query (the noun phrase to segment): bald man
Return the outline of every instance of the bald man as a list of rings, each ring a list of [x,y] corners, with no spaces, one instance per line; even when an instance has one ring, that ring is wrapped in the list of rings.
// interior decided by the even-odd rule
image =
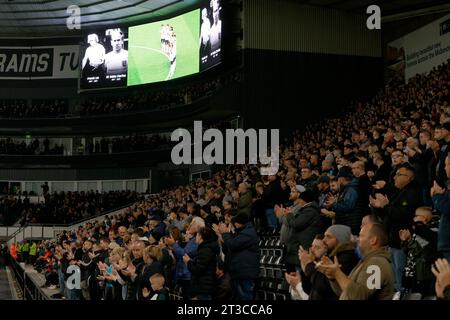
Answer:
[[[333,262],[330,260],[324,260],[322,265],[318,267],[318,270],[324,273],[330,280],[334,291],[340,295],[340,300],[392,300],[394,293],[394,275],[391,263],[391,257],[387,249],[388,237],[383,225],[378,223],[365,225],[361,230],[359,236],[359,247],[362,259],[351,272],[348,277],[341,269],[337,257]]]

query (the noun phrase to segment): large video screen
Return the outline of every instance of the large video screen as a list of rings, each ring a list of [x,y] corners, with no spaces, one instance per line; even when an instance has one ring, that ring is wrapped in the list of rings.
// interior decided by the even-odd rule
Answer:
[[[130,86],[166,81],[198,73],[220,64],[221,60],[222,40],[222,24],[220,0],[206,0],[196,10],[165,20],[143,24],[126,28],[111,28],[94,32],[87,32],[84,36],[81,54],[81,60],[82,69],[80,83],[80,90]]]
[[[127,85],[128,64],[128,32],[127,28],[112,28],[94,32],[89,32],[84,38],[81,51],[81,70],[80,89],[87,89],[117,87],[122,87]]]
[[[199,16],[200,9],[193,11],[171,19],[132,27],[129,30],[129,42],[130,54],[129,58],[128,83],[129,86],[169,80],[193,74],[199,72],[199,42],[198,37],[200,21]]]
[[[219,0],[212,0],[201,7],[201,16],[200,39],[200,71],[206,70],[220,63],[221,61],[222,31],[222,27],[221,8]]]

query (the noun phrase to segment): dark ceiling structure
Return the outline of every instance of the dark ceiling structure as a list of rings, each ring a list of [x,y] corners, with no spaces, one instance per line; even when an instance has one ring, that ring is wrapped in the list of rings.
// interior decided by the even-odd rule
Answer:
[[[68,30],[66,21],[70,14],[66,9],[75,4],[80,8],[82,28],[91,28],[103,25],[127,25],[162,19],[190,9],[196,7],[202,0],[0,0],[0,37],[25,37],[48,36],[75,36],[80,34],[80,30]],[[380,6],[382,13],[382,17],[401,15],[411,11],[430,10],[450,11],[450,0],[316,0],[285,0],[307,5],[334,9],[350,13],[356,13],[365,14],[369,5],[376,4]]]
[[[98,26],[115,24],[124,25],[136,23],[143,21],[159,20],[179,12],[188,10],[198,4],[201,0],[0,0],[0,36],[13,37],[40,36],[44,35],[67,36],[76,35],[79,30],[67,28],[67,20],[71,15],[70,6],[75,5],[80,9],[81,28],[90,28]]]

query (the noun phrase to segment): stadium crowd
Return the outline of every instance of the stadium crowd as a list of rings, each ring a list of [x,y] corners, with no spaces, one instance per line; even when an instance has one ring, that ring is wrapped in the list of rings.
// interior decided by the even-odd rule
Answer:
[[[122,95],[115,98],[107,97],[85,98],[77,102],[73,112],[69,110],[69,104],[67,100],[58,99],[32,100],[30,101],[22,99],[6,99],[0,100],[0,117],[5,118],[46,118],[61,117],[71,115],[89,116],[116,113],[123,113],[144,110],[153,110],[164,107],[188,104],[208,95],[231,83],[242,80],[239,71],[207,82],[194,84],[180,88],[148,91],[144,89],[136,90]]]
[[[40,99],[42,100],[32,100],[30,106],[27,100],[4,100],[0,101],[0,117],[9,118],[28,118],[51,117],[55,117],[62,116],[68,113],[68,100]]]
[[[171,144],[170,138],[159,134],[153,134],[151,135],[137,135],[120,137],[116,137],[112,138],[104,137],[94,142],[89,142],[87,145],[87,150],[86,150],[88,154],[106,153],[113,153],[136,152],[157,149]]]
[[[80,115],[84,116],[117,113],[122,113],[143,110],[152,110],[161,107],[188,104],[215,91],[220,88],[222,82],[219,80],[214,80],[204,83],[191,85],[186,87],[174,89],[170,91],[160,91],[150,92],[136,91],[127,95],[122,95],[116,98],[91,98],[83,102],[79,108]]]
[[[424,298],[450,299],[450,191],[447,186],[450,179],[450,67],[448,62],[425,75],[417,76],[404,85],[389,86],[370,101],[358,104],[357,109],[339,118],[322,121],[294,134],[291,143],[280,146],[281,165],[277,175],[260,176],[258,167],[249,165],[229,166],[218,172],[209,180],[198,180],[187,186],[179,186],[135,203],[124,212],[61,234],[56,241],[40,242],[35,267],[44,271],[49,285],[57,286],[66,299],[109,300],[128,300],[167,299],[171,293],[186,299],[207,300],[243,300],[266,297],[270,294],[261,288],[280,289],[271,285],[280,265],[292,299],[331,300],[406,299],[414,294]],[[66,289],[64,281],[70,276],[66,272],[69,265],[78,265],[81,270],[81,289]]]
[[[39,203],[32,203],[28,196],[23,197],[7,196],[0,198],[0,225],[11,225],[19,220],[20,225],[40,223],[69,224],[83,219],[91,217],[106,211],[126,205],[138,200],[141,196],[135,192],[127,191],[113,191],[100,193],[99,191],[63,192],[44,193],[44,201]]]
[[[41,141],[39,139],[35,139],[27,144],[24,140],[20,142],[15,141],[9,137],[8,138],[0,139],[0,154],[15,155],[63,155],[65,149],[63,144],[59,145],[56,144],[50,147],[50,140],[47,138]]]

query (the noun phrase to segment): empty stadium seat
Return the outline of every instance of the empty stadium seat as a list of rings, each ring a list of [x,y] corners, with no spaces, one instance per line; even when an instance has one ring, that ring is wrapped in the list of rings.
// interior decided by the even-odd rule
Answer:
[[[276,294],[272,292],[268,291],[267,293],[266,291],[266,300],[272,301],[276,300]]]
[[[262,290],[258,290],[257,293],[257,299],[260,300],[267,300],[267,298],[266,291]]]

